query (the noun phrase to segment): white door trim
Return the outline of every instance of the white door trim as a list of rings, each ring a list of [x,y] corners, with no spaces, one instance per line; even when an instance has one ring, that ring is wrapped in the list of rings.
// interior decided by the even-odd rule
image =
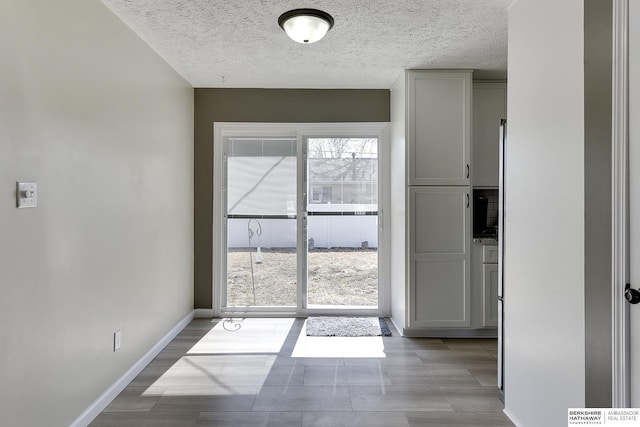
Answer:
[[[624,290],[629,277],[628,252],[629,245],[628,232],[628,126],[628,16],[629,0],[614,0],[613,21],[613,42],[612,135],[613,139],[612,168],[612,267],[612,382],[612,407],[628,407],[630,403],[629,338],[629,308],[624,297]]]
[[[314,314],[371,315],[390,316],[390,300],[389,257],[390,227],[386,226],[389,222],[384,214],[390,210],[389,183],[389,122],[302,123],[260,123],[238,122],[214,122],[213,127],[214,161],[213,186],[214,190],[213,239],[213,275],[212,291],[213,301],[212,307],[214,318],[224,315],[261,316],[304,316]],[[379,152],[379,200],[378,204],[379,218],[379,233],[378,264],[379,286],[378,307],[374,309],[348,308],[337,308],[307,309],[298,303],[298,308],[293,307],[284,311],[279,307],[254,309],[223,307],[222,303],[226,298],[223,284],[226,274],[226,267],[223,255],[226,245],[224,225],[224,201],[222,195],[225,177],[223,164],[224,160],[223,136],[235,135],[248,136],[290,136],[298,139],[299,147],[303,137],[318,135],[362,136],[364,134],[378,136]],[[298,210],[298,219],[302,213]],[[298,156],[303,153],[299,149]]]

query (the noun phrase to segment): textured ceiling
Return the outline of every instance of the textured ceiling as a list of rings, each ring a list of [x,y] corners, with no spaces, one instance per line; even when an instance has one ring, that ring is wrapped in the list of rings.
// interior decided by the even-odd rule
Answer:
[[[473,78],[505,78],[507,62],[507,6],[511,0],[192,0],[101,0],[194,87],[313,88],[389,88],[406,68],[463,68],[476,70]],[[335,25],[325,38],[314,44],[302,45],[291,41],[277,24],[277,19],[284,11],[302,7],[322,9],[334,17]]]

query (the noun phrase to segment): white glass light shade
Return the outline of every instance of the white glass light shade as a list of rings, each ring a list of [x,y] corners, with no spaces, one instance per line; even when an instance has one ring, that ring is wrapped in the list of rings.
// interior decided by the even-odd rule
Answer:
[[[323,38],[329,29],[329,23],[323,19],[313,16],[299,16],[288,19],[284,24],[284,29],[288,36],[295,41],[301,43],[313,43]]]
[[[297,42],[305,44],[313,43],[323,38],[333,25],[333,18],[328,14],[324,12],[312,9],[298,9],[287,12],[280,16],[279,20],[279,24],[291,39]]]

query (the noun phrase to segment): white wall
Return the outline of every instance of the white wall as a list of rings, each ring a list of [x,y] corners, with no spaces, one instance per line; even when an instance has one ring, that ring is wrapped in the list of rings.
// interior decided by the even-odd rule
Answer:
[[[505,380],[505,411],[520,427],[565,426],[567,421],[567,407],[584,407],[585,386],[584,297],[584,123],[583,90],[583,0],[518,0],[509,9],[508,92],[507,192],[506,197],[505,324],[506,339]]]
[[[49,1],[23,0],[0,2],[0,237],[0,423],[4,426],[66,426],[76,419],[88,406],[193,308],[193,89],[98,0],[71,0]],[[15,181],[37,181],[39,193],[37,209],[15,208]],[[113,353],[113,332],[122,329],[122,349]]]
[[[406,247],[406,217],[405,212],[406,182],[405,121],[406,98],[405,91],[405,75],[401,74],[391,89],[390,106],[391,112],[390,138],[391,144],[390,156],[391,206],[391,241],[390,245],[391,261],[391,298],[392,314],[391,319],[398,330],[402,333],[405,325],[406,287],[405,281],[406,273],[406,258],[408,254]]]

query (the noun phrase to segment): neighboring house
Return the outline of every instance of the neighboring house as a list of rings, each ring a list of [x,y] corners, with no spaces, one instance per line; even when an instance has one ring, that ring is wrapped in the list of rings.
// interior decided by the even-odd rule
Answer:
[[[377,205],[378,195],[377,181],[378,171],[378,158],[355,158],[355,152],[353,158],[310,158],[309,166],[310,209],[315,209],[313,205],[332,204],[343,204],[343,210],[358,211],[358,205]]]

